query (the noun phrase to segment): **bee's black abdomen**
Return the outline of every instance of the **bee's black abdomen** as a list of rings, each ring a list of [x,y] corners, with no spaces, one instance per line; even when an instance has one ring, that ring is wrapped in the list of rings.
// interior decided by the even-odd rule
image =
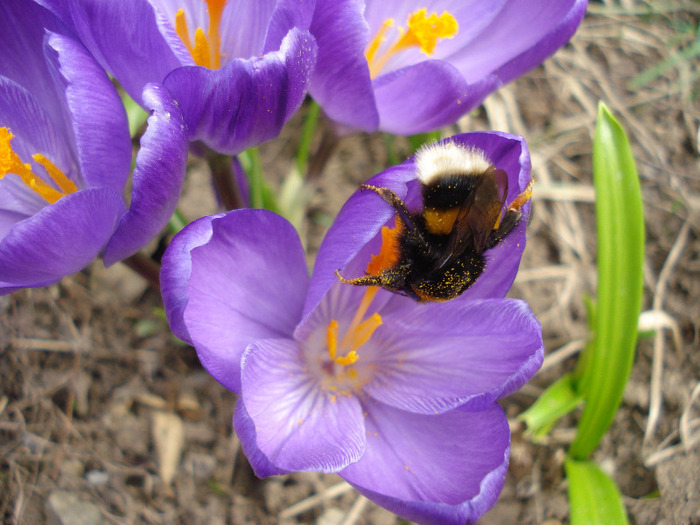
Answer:
[[[406,280],[406,285],[420,301],[444,301],[452,299],[458,296],[471,286],[483,272],[485,267],[485,259],[483,255],[473,251],[468,251],[445,267],[426,273],[411,273]]]

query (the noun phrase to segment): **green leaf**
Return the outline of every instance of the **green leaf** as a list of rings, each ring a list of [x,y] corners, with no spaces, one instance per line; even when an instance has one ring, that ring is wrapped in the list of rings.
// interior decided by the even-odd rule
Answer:
[[[320,106],[314,100],[310,100],[307,109],[306,117],[302,131],[302,132],[296,159],[297,161],[297,169],[302,175],[306,174],[308,167],[309,152],[314,132],[316,128],[320,113]]]
[[[613,480],[602,471],[595,463],[567,458],[564,465],[569,484],[568,490],[570,505],[570,525],[627,525],[628,521],[622,498]]]
[[[187,219],[184,216],[179,209],[175,209],[175,210],[168,223],[168,229],[172,234],[176,234],[180,232],[188,223]]]
[[[577,390],[585,396],[585,405],[578,427],[577,434],[570,448],[570,456],[582,460],[590,455],[609,426],[621,401],[624,388],[630,373],[636,344],[638,318],[640,314],[643,282],[644,227],[640,185],[630,146],[624,130],[601,101],[599,108],[593,150],[593,175],[596,194],[596,210],[598,241],[598,287],[594,321],[594,338],[583,375],[585,379],[577,385]]]
[[[279,214],[279,207],[274,192],[264,179],[262,173],[262,166],[258,147],[248,149],[239,156],[242,166],[246,173],[249,183],[250,207],[256,209],[266,209]]]
[[[544,437],[549,431],[555,422],[568,413],[575,409],[583,401],[583,397],[576,392],[571,374],[566,374],[552,384],[541,394],[533,405],[519,416],[526,424],[528,428],[526,432],[536,441]]]
[[[439,140],[441,135],[439,130],[431,132],[413,135],[409,136],[409,142],[414,152],[418,150],[421,147],[426,144],[431,144]]]

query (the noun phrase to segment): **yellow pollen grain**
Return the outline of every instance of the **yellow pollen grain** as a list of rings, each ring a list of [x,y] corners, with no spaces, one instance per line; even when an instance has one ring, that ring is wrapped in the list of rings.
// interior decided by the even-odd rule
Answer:
[[[458,25],[456,19],[449,12],[445,11],[439,16],[435,13],[427,16],[427,9],[423,8],[409,16],[408,25],[409,29],[402,38],[406,38],[406,46],[418,44],[423,52],[429,56],[433,54],[438,40],[442,38],[452,38],[458,33]]]
[[[427,9],[423,8],[409,15],[408,20],[408,29],[398,28],[400,35],[397,41],[382,54],[377,56],[378,49],[384,41],[386,32],[393,24],[393,19],[387,19],[382,25],[368,46],[365,53],[369,65],[370,77],[375,78],[386,65],[391,58],[401,51],[410,48],[419,47],[422,52],[428,56],[433,56],[439,39],[452,38],[458,33],[458,24],[454,16],[446,10],[440,16],[435,13],[427,14]]]
[[[57,167],[44,156],[40,154],[33,155],[34,160],[45,168],[49,175],[64,192],[58,191],[32,172],[31,165],[23,163],[20,158],[12,149],[11,141],[15,136],[5,127],[1,127],[0,132],[0,180],[10,173],[17,175],[24,184],[50,204],[54,203],[66,195],[77,191],[76,185]]]

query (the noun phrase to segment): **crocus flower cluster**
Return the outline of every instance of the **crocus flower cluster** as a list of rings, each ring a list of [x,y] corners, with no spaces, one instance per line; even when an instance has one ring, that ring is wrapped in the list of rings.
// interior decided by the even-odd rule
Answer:
[[[318,43],[318,59],[309,89],[329,117],[345,128],[372,132],[378,130],[403,135],[427,132],[449,125],[481,103],[489,93],[537,66],[570,39],[584,16],[587,0],[502,0],[498,1],[456,0],[425,2],[410,0],[391,2],[383,0],[339,0],[318,2],[311,29]]]
[[[166,311],[174,334],[193,344],[203,365],[222,385],[239,395],[233,424],[254,470],[261,477],[295,471],[336,472],[367,497],[403,517],[423,523],[446,524],[473,523],[493,505],[503,485],[509,457],[509,427],[497,400],[519,388],[540,367],[543,351],[540,326],[524,302],[504,298],[514,278],[524,246],[529,203],[522,207],[523,218],[506,240],[486,252],[487,267],[477,282],[462,295],[448,302],[423,304],[375,287],[363,288],[340,283],[334,271],[359,275],[385,250],[381,230],[394,223],[394,211],[373,192],[357,192],[345,205],[320,248],[311,279],[308,275],[304,252],[294,228],[282,218],[264,210],[238,210],[197,220],[176,236],[164,256],[161,280]],[[500,133],[473,133],[450,139],[462,147],[480,149],[491,162],[508,174],[507,207],[530,183],[529,155],[522,138]],[[420,193],[413,158],[370,179],[371,185],[392,189],[412,210],[420,206]]]
[[[245,0],[40,0],[64,20],[80,37],[106,70],[114,75],[135,100],[140,100],[143,87],[150,82],[162,83],[177,99],[182,109],[191,141],[200,141],[220,153],[235,154],[275,137],[301,104],[316,61],[317,45],[308,31],[316,2],[312,0],[249,1]]]
[[[164,226],[175,207],[184,175],[187,144],[183,121],[175,101],[159,86],[145,85],[143,100],[152,113],[136,162],[130,206],[128,211],[122,194],[130,171],[132,150],[124,108],[114,87],[106,74],[75,36],[49,11],[29,0],[15,0],[0,3],[0,171],[0,295],[20,288],[47,285],[81,269],[103,251],[106,262],[114,262],[132,254],[148,242]]]
[[[41,0],[75,30],[104,67],[138,100],[146,82],[162,82],[181,103],[192,140],[199,140],[221,153],[235,154],[276,136],[300,105],[308,87],[310,94],[343,131],[382,131],[404,135],[434,130],[452,124],[462,115],[479,105],[489,93],[540,64],[570,39],[585,13],[587,0],[560,0],[446,1],[434,2],[362,0],[271,0],[251,2],[247,0]]]

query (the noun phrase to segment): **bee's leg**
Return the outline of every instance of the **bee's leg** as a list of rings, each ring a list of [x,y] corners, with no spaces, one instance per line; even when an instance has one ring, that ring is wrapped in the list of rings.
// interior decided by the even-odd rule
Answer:
[[[508,211],[514,210],[519,211],[522,206],[532,197],[532,189],[535,179],[533,177],[524,191],[517,196],[509,206]]]
[[[534,181],[533,177],[524,191],[517,196],[509,206],[501,220],[497,222],[486,243],[485,249],[493,248],[497,244],[516,226],[522,215],[521,208],[532,196],[532,188]]]
[[[386,188],[363,184],[360,187],[361,190],[370,190],[375,192],[395,210],[398,216],[404,224],[408,232],[416,236],[417,238],[422,244],[427,245],[427,244],[420,231],[416,226],[411,217],[411,213],[407,208],[405,204],[393,191]]]
[[[506,210],[506,212],[498,227],[492,231],[486,243],[485,248],[487,250],[494,247],[496,245],[516,226],[522,214],[519,210],[513,209]]]
[[[357,286],[381,286],[382,284],[381,276],[377,275],[367,275],[362,277],[351,279],[346,279],[340,275],[340,271],[336,269],[335,274],[342,283]]]

